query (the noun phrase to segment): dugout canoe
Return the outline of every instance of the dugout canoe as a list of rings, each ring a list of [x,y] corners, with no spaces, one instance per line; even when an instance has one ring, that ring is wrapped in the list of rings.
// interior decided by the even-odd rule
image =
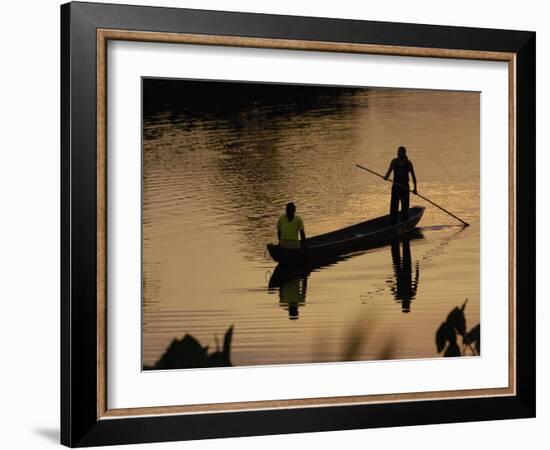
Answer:
[[[305,248],[294,249],[284,248],[276,244],[268,244],[267,249],[272,259],[281,264],[290,265],[310,265],[316,262],[363,250],[379,247],[402,237],[413,230],[422,218],[425,208],[420,206],[414,206],[409,209],[409,218],[391,226],[389,215],[383,216],[363,222],[338,230],[306,239],[306,244]]]
[[[370,245],[367,249],[358,248],[353,252],[343,255],[336,256],[328,258],[318,259],[311,262],[298,265],[291,265],[280,263],[272,270],[268,284],[268,289],[274,289],[280,287],[288,281],[294,278],[308,278],[312,272],[328,267],[362,254],[375,248],[380,248],[407,241],[420,240],[424,238],[420,228],[415,227],[413,230],[398,237],[394,238],[389,242],[380,241],[377,245]]]

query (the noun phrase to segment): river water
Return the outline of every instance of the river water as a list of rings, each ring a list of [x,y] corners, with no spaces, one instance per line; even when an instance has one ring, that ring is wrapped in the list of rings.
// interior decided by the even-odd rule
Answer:
[[[480,256],[479,252],[480,184],[480,93],[387,89],[350,89],[188,81],[144,80],[143,159],[143,300],[143,364],[152,366],[174,340],[189,334],[213,351],[232,324],[231,364],[256,365],[398,358],[439,358],[434,333],[454,307],[468,301],[464,311],[468,329],[480,323]],[[404,145],[418,175],[418,191],[471,224],[462,230],[452,218],[413,195],[410,204],[427,206],[416,239],[353,255],[337,263],[269,286],[277,263],[265,257],[265,244],[276,241],[276,223],[287,202],[293,201],[310,237],[388,213],[391,185],[355,167],[357,162],[384,174],[399,145]]]

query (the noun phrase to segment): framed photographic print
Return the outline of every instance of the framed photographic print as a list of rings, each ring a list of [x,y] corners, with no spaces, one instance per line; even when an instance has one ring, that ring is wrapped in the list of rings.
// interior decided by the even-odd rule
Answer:
[[[83,3],[71,3],[61,6],[62,108],[61,200],[62,204],[61,441],[70,447],[531,417],[535,416],[535,32]]]

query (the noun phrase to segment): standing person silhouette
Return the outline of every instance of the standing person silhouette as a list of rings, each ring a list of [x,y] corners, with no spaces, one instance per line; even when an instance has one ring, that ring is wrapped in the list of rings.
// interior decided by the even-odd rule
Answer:
[[[414,186],[413,193],[417,194],[417,182],[412,162],[406,157],[406,147],[400,146],[397,151],[397,157],[392,160],[384,179],[388,179],[393,170],[393,182],[391,194],[390,211],[390,224],[393,225],[398,222],[398,211],[399,203],[401,203],[401,221],[405,221],[408,217],[409,201],[410,196],[409,179],[409,172],[412,178]]]

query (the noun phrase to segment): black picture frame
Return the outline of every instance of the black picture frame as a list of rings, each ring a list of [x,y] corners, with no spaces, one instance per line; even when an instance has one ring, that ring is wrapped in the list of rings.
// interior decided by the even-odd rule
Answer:
[[[535,59],[536,36],[533,32],[257,14],[87,3],[78,2],[61,5],[61,358],[61,443],[71,447],[321,431],[534,417],[536,407],[535,390]],[[98,29],[132,30],[310,41],[515,53],[516,57],[516,127],[515,131],[516,189],[516,367],[516,395],[504,396],[279,409],[116,418],[98,418],[97,367],[98,356],[97,309],[97,168],[96,107],[97,95],[96,62]]]

